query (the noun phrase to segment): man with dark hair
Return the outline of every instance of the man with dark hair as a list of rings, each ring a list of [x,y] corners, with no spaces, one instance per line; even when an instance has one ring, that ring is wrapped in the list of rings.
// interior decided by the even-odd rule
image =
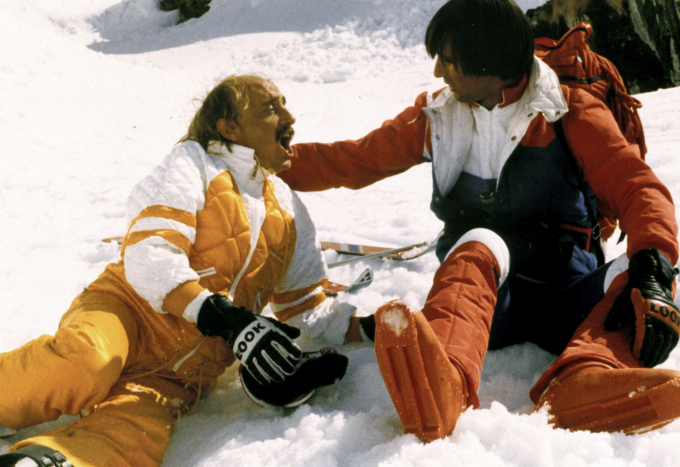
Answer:
[[[384,381],[407,432],[428,440],[450,435],[461,412],[469,406],[479,407],[477,393],[485,351],[530,341],[559,356],[529,393],[537,408],[547,406],[553,425],[574,430],[639,432],[658,428],[680,416],[680,372],[651,368],[665,361],[677,343],[680,328],[674,298],[678,256],[677,227],[671,195],[641,158],[638,146],[627,142],[606,105],[583,90],[562,86],[553,70],[533,56],[534,44],[528,20],[511,0],[450,0],[435,14],[426,32],[427,52],[436,59],[434,74],[448,84],[443,90],[419,95],[414,105],[358,141],[295,145],[292,168],[281,176],[295,190],[319,190],[344,186],[355,190],[424,162],[433,163],[432,210],[446,225],[436,249],[441,263],[423,309],[415,314],[399,300],[382,306],[375,314],[375,348]],[[597,216],[615,217],[628,237],[627,254],[603,265],[600,236],[611,236],[613,228],[600,233]]]
[[[504,80],[510,80],[514,86],[532,70],[534,46],[533,33],[521,10],[511,3],[505,2],[493,2],[480,9],[478,2],[447,2],[432,18],[426,32],[425,43],[428,54],[433,58],[440,56],[446,46],[456,51],[454,57],[449,54],[445,58],[451,59],[460,69],[466,76],[497,76]]]

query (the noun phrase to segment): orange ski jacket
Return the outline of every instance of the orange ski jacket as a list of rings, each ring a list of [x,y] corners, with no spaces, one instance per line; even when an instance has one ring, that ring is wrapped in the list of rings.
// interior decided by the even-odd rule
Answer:
[[[678,260],[677,224],[671,194],[640,156],[638,147],[626,141],[611,113],[604,103],[584,91],[560,86],[556,75],[537,58],[533,74],[514,88],[504,90],[505,104],[521,103],[507,131],[508,147],[520,144],[529,147],[544,148],[556,138],[555,122],[560,119],[567,143],[588,184],[596,196],[599,216],[616,219],[628,238],[627,252],[629,256],[643,248],[656,248],[666,254],[674,265]],[[414,104],[361,139],[327,144],[317,143],[298,144],[293,147],[295,154],[291,168],[280,177],[296,191],[315,191],[341,187],[359,189],[389,176],[401,173],[413,166],[434,159],[434,172],[440,185],[455,186],[456,177],[443,183],[439,179],[441,161],[464,161],[468,154],[462,140],[469,139],[473,122],[467,116],[474,105],[454,101],[448,88],[432,94],[424,93],[418,96]],[[449,169],[443,178],[460,176],[460,170]],[[607,225],[602,234],[605,238],[612,234],[615,226]],[[562,111],[557,98],[564,99],[565,106]]]

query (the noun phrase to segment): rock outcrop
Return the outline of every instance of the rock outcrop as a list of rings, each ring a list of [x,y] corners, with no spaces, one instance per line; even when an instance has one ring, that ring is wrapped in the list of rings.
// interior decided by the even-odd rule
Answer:
[[[593,27],[593,34],[588,42],[592,50],[610,59],[618,68],[631,94],[652,91],[662,88],[680,86],[680,0],[549,0],[545,5],[527,12],[536,36],[558,39],[574,25],[580,21],[588,21]]]

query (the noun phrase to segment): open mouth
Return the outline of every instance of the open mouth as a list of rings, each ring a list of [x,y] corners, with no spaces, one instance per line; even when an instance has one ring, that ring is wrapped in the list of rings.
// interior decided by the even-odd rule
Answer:
[[[279,143],[288,154],[292,154],[292,150],[290,146],[292,140],[294,136],[295,130],[291,127],[286,127],[288,128],[283,128],[278,132],[277,136],[277,140]]]

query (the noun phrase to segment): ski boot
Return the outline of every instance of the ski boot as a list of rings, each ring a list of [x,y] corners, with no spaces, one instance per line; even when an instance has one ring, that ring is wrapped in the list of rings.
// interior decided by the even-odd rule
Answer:
[[[646,432],[661,428],[680,416],[680,372],[672,370],[658,369],[616,369],[597,361],[580,361],[568,365],[553,379],[536,404],[536,409],[546,406],[551,417],[548,421],[557,428],[565,428],[573,431],[584,430],[595,432],[622,432],[629,435]]]
[[[31,445],[0,456],[0,467],[72,467],[72,464],[59,452],[47,447],[39,445]]]
[[[422,313],[414,313],[401,301],[392,301],[380,307],[375,314],[375,349],[380,370],[390,396],[404,427],[404,434],[414,434],[423,441],[430,441],[442,438],[451,434],[460,415],[466,409],[467,389],[465,378],[455,365],[451,363],[438,339]]]

